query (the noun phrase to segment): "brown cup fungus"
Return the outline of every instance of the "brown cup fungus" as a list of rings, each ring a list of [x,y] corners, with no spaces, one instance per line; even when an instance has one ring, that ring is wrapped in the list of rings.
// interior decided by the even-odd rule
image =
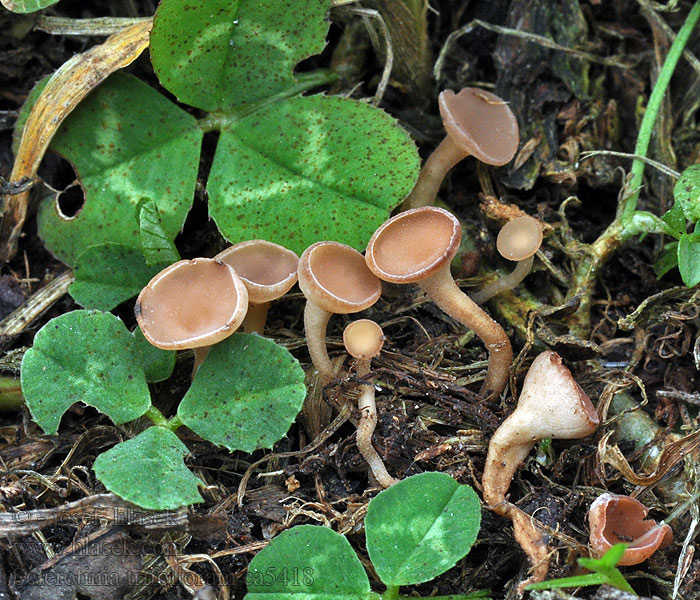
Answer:
[[[511,220],[502,227],[497,238],[497,248],[502,257],[512,261],[517,261],[517,266],[510,274],[503,276],[489,284],[471,296],[476,303],[481,304],[503,291],[512,289],[516,286],[530,273],[534,260],[534,256],[542,243],[542,228],[540,222],[536,219],[526,215]]]
[[[568,368],[562,364],[561,356],[551,351],[545,351],[536,357],[526,375],[516,409],[495,432],[489,444],[482,481],[484,502],[493,511],[512,520],[517,539],[529,557],[533,568],[532,577],[526,583],[544,580],[548,570],[548,549],[530,518],[505,499],[514,474],[535,444],[544,438],[565,439],[577,439],[593,434],[599,423],[599,417],[589,398],[573,378]]]
[[[209,347],[233,334],[242,323],[248,309],[248,293],[244,284],[232,268],[220,261],[208,258],[197,258],[190,260],[183,260],[169,266],[154,277],[140,293],[136,301],[135,312],[138,323],[146,339],[156,347],[167,350],[194,349],[195,363],[192,376],[206,356]]]
[[[299,258],[294,252],[280,245],[264,240],[250,240],[233,245],[219,253],[215,258],[231,266],[242,280],[248,291],[249,301],[249,308],[242,325],[243,331],[260,333],[262,335],[270,303],[287,293],[296,282]]]
[[[590,545],[594,555],[599,558],[614,545],[623,542],[629,544],[618,564],[623,566],[638,564],[646,560],[658,549],[669,545],[672,541],[673,532],[669,525],[646,519],[648,508],[637,500],[629,496],[604,493],[595,500],[589,510],[588,517],[590,528]]]
[[[377,422],[377,416],[374,385],[368,381],[363,386],[357,402],[360,417],[357,434],[357,445],[360,452],[367,462],[375,479],[381,486],[387,488],[398,481],[389,475],[383,462],[372,444],[372,438]],[[346,327],[343,334],[344,345],[349,354],[355,358],[355,368],[357,377],[365,377],[369,372],[371,359],[379,354],[384,344],[384,338],[382,328],[375,322],[366,318],[349,323]]]
[[[356,313],[372,306],[381,295],[381,282],[367,267],[363,256],[351,247],[331,241],[316,242],[305,250],[299,261],[298,277],[299,285],[307,301],[304,313],[304,325],[307,344],[310,356],[313,363],[323,381],[328,382],[334,378],[334,372],[327,352],[325,340],[328,321],[333,313],[343,314]]]
[[[511,161],[516,152],[519,142],[519,128],[515,117],[505,101],[490,92],[476,88],[464,88],[458,94],[448,89],[439,94],[439,109],[447,135],[426,161],[421,170],[417,182],[412,191],[402,204],[402,211],[433,204],[440,186],[447,173],[461,160],[471,155],[488,165],[501,166]]]
[[[472,329],[485,344],[489,354],[489,364],[482,390],[483,395],[499,394],[507,385],[512,359],[512,348],[504,329],[457,287],[450,273],[450,263],[459,248],[461,237],[461,228],[458,220],[447,211],[434,207],[423,207],[400,213],[379,227],[370,240],[366,252],[367,266],[382,280],[399,284],[417,283],[438,307],[459,322]]]

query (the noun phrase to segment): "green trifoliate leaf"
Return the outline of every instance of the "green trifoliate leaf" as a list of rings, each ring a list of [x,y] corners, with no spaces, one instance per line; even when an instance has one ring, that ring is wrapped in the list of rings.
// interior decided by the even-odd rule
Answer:
[[[83,307],[108,311],[125,301],[137,295],[150,280],[167,265],[163,264],[152,266],[147,265],[141,250],[121,244],[106,243],[90,247],[77,257],[74,269],[75,280],[69,288],[70,295]]]
[[[328,27],[325,17],[330,8],[330,0],[306,0],[302,2],[290,0],[198,0],[184,4],[179,0],[162,0],[155,15],[150,48],[154,68],[161,83],[181,101],[208,111],[215,111],[266,99],[292,86],[295,81],[293,70],[298,61],[323,50]]]
[[[684,283],[688,287],[692,287],[700,284],[700,234],[683,234],[680,239],[678,245],[678,265],[680,273]]]
[[[169,378],[173,371],[176,359],[176,351],[160,349],[152,345],[144,336],[140,328],[137,326],[132,333],[140,354],[145,375],[147,381],[153,383],[163,381]]]
[[[199,368],[190,388],[178,407],[178,415],[184,424],[206,440],[231,450],[242,450],[248,452],[261,448],[269,448],[283,437],[301,409],[306,392],[303,371],[296,360],[288,351],[271,340],[255,334],[237,333],[212,348],[206,360]]]
[[[694,164],[685,169],[677,181],[674,187],[674,196],[676,204],[680,205],[686,218],[694,223],[700,220],[700,164]]]
[[[195,119],[144,83],[129,75],[116,73],[89,95],[65,121],[50,146],[73,163],[86,194],[84,205],[75,216],[69,218],[60,213],[58,201],[45,200],[40,207],[38,218],[40,235],[51,252],[65,262],[72,265],[78,256],[90,246],[111,242],[140,247],[140,205],[143,197],[155,199],[163,228],[170,241],[179,233],[192,202],[198,168],[202,132],[196,125]]]
[[[117,425],[136,419],[145,413],[151,405],[149,392],[141,363],[141,357],[132,336],[119,318],[107,313],[80,310],[64,314],[50,321],[36,334],[33,347],[24,354],[21,369],[21,384],[26,403],[33,418],[47,434],[56,434],[63,414],[73,403],[82,402],[95,408],[106,415]]]
[[[431,580],[451,568],[470,551],[479,531],[481,514],[478,497],[470,486],[458,484],[454,479],[444,473],[423,473],[401,481],[381,493],[370,502],[365,521],[368,553],[382,582],[388,586],[411,585]]]
[[[143,256],[147,265],[162,265],[174,263],[180,261],[180,256],[174,244],[165,229],[156,203],[152,200],[148,200],[141,206],[140,213],[140,237]]]
[[[363,567],[346,538],[325,527],[309,525],[300,525],[283,532],[255,556],[249,565],[246,580],[248,592],[243,600],[367,600],[370,595],[369,581]]]
[[[18,13],[29,13],[38,11],[57,3],[60,0],[2,0],[1,2],[4,7],[13,12]]]
[[[227,239],[236,241],[261,238],[281,244],[301,254],[306,247],[319,240],[335,240],[363,250],[376,228],[388,218],[390,210],[409,193],[417,176],[419,161],[415,146],[406,132],[386,113],[371,106],[345,98],[317,95],[278,101],[249,115],[221,134],[207,186],[209,194],[210,212],[220,230]]]
[[[173,431],[153,425],[134,438],[119,444],[96,458],[93,468],[96,475],[106,488],[124,499],[141,507],[153,510],[169,510],[203,501],[197,487],[205,485],[184,465],[183,458],[189,451]]]

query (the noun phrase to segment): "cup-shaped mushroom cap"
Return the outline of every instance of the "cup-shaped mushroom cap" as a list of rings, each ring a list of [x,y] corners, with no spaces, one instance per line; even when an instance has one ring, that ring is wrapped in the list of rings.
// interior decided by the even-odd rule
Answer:
[[[211,258],[198,258],[191,260],[183,260],[171,265],[156,275],[140,293],[136,302],[135,311],[138,323],[146,339],[156,347],[171,350],[202,347],[217,343],[232,334],[242,323],[248,309],[248,295],[245,285],[230,266]]]
[[[378,355],[382,348],[384,343],[384,338],[382,328],[375,322],[369,319],[362,319],[351,322],[347,325],[343,333],[343,339],[345,347],[349,354],[357,359],[364,360],[370,359]]]
[[[519,130],[517,120],[506,102],[491,92],[475,88],[464,88],[458,93],[448,89],[439,94],[439,107],[445,128],[451,139],[468,153],[485,163],[498,166],[505,165],[515,156],[519,142]]]
[[[299,259],[298,278],[300,288],[307,299],[329,313],[345,314],[358,312],[372,306],[381,296],[381,281],[368,269],[362,254],[350,247],[333,241],[322,241],[314,244],[307,248]]]
[[[461,227],[458,220],[446,210],[431,206],[427,206],[401,212],[381,225],[374,233],[367,247],[365,258],[368,266],[377,277],[388,282],[403,284],[417,282],[428,277],[449,264],[459,248],[461,237]]]
[[[628,546],[618,564],[623,565],[639,564],[649,558],[658,549],[671,544],[673,532],[667,524],[658,525],[656,521],[646,518],[648,510],[641,502],[629,496],[604,493],[595,500],[589,510],[588,517],[590,528],[590,544],[595,556],[600,557],[615,544],[625,542]]]
[[[595,408],[588,397],[575,380],[559,355],[552,351],[545,351],[536,357],[526,375],[516,410],[509,418],[518,423],[519,436],[525,439],[537,440],[549,437],[557,439],[577,439],[592,434],[599,424],[599,418]],[[523,440],[513,440],[519,443]]]
[[[264,240],[249,240],[233,245],[219,253],[215,258],[231,266],[242,280],[248,291],[250,304],[260,304],[273,301],[284,295],[296,283],[299,258],[294,252],[278,244]]]
[[[541,245],[542,239],[542,228],[538,220],[528,215],[525,215],[511,220],[502,227],[497,237],[497,248],[499,252],[504,258],[514,261],[520,261],[534,255]]]

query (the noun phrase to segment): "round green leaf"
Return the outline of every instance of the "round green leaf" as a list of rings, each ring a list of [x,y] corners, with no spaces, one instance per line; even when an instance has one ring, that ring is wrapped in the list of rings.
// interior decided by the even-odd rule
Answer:
[[[169,510],[203,501],[197,487],[204,484],[184,465],[183,458],[189,451],[173,431],[153,425],[134,438],[118,444],[111,449],[97,457],[93,466],[95,474],[105,487],[125,500],[144,508],[154,510]]]
[[[82,402],[95,408],[106,415],[117,425],[141,417],[151,406],[150,396],[137,347],[132,336],[121,321],[112,314],[80,310],[64,314],[51,320],[36,334],[33,347],[24,354],[21,367],[21,384],[26,403],[33,418],[47,434],[56,434],[63,414],[73,403]]]
[[[382,582],[389,586],[411,585],[431,580],[451,568],[470,551],[479,531],[481,514],[479,500],[473,489],[467,485],[460,485],[447,474],[430,472],[413,476],[399,482],[376,496],[369,504],[365,523],[368,553]]]
[[[694,287],[700,283],[700,235],[696,234],[684,234],[680,238],[678,246],[678,265],[681,276],[684,283],[687,287]]]
[[[679,203],[686,218],[694,223],[700,221],[700,164],[693,164],[684,170],[674,186],[674,196],[676,203]]]
[[[261,448],[269,448],[283,437],[301,409],[306,392],[303,371],[296,360],[288,351],[271,340],[255,334],[237,333],[213,347],[206,360],[198,370],[193,383],[178,407],[178,415],[183,423],[203,438],[232,451],[241,450],[248,452]]]
[[[90,247],[78,256],[74,268],[75,280],[68,289],[70,294],[82,307],[110,311],[121,303],[138,294],[141,290],[165,265],[161,264],[148,267],[141,250],[121,244],[107,243]]]
[[[301,60],[324,49],[328,25],[325,16],[330,7],[330,0],[237,0],[200,0],[183,3],[179,0],[162,0],[157,10],[151,35],[150,49],[153,66],[161,83],[181,101],[209,112],[262,100],[274,95],[294,84],[293,68]]]
[[[366,104],[343,98],[319,95],[280,100],[249,115],[221,134],[208,181],[210,213],[224,236],[235,241],[262,238],[281,244],[299,253],[316,241],[333,239],[363,250],[376,228],[387,219],[391,209],[409,193],[417,177],[419,162],[415,144],[395,120],[381,110]]]
[[[140,328],[137,326],[132,333],[140,354],[145,375],[147,381],[154,383],[168,379],[172,373],[175,365],[176,357],[176,351],[168,350],[164,350],[152,345],[144,336]]]
[[[74,217],[68,218],[60,213],[58,203],[50,198],[43,201],[38,214],[39,232],[46,245],[53,254],[68,264],[74,264],[78,256],[90,246],[112,242],[140,248],[140,205],[143,197],[153,198],[157,204],[163,228],[171,240],[179,233],[191,205],[197,175],[202,132],[196,125],[195,119],[141,81],[124,73],[116,73],[89,95],[65,121],[54,138],[51,147],[64,156],[74,165],[85,194],[85,204]]]
[[[243,600],[288,600],[292,598],[299,600],[366,600],[370,593],[369,581],[363,567],[346,538],[325,527],[309,525],[300,525],[283,532],[255,556],[249,565],[246,580],[248,592]]]

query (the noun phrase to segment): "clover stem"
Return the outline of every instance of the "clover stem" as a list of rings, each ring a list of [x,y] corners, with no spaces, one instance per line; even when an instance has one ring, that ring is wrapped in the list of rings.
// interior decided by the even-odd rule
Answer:
[[[473,330],[476,335],[484,342],[489,353],[489,362],[486,377],[481,392],[485,396],[491,393],[499,394],[505,387],[508,381],[513,354],[509,339],[502,327],[495,321],[457,286],[450,273],[449,264],[417,283],[430,297],[439,308],[458,321]]]
[[[445,176],[456,164],[469,155],[462,149],[447,135],[427,159],[420,171],[418,179],[413,189],[400,206],[402,211],[434,204],[437,193]]]
[[[585,256],[580,260],[575,268],[567,296],[567,301],[579,297],[580,301],[579,307],[569,320],[569,324],[573,332],[585,338],[590,328],[590,302],[596,276],[612,254],[630,237],[643,232],[633,223],[636,212],[645,164],[642,160],[634,160],[630,171],[631,177],[618,207],[615,218],[594,243],[584,246]],[[636,155],[646,157],[655,122],[671,77],[693,30],[700,18],[700,0],[693,6],[672,44],[652,90],[639,130],[635,150]]]
[[[147,417],[155,425],[160,426],[168,428],[168,420],[164,416],[155,406],[151,406],[146,412],[143,416]]]
[[[382,600],[397,600],[399,597],[399,586],[388,586],[385,592],[381,594]]]
[[[528,275],[532,267],[534,260],[534,255],[518,262],[515,268],[512,272],[493,281],[471,296],[472,300],[478,304],[482,304],[503,291],[512,289],[522,282],[524,278]]]
[[[382,487],[387,488],[399,481],[390,476],[381,458],[372,444],[372,437],[377,424],[377,416],[374,387],[371,381],[362,386],[362,391],[357,403],[360,414],[360,420],[357,427],[357,445],[360,452],[370,467],[372,473],[377,481]],[[358,377],[365,377],[369,372],[370,360],[357,359],[356,364],[356,373]]]
[[[15,377],[0,377],[0,412],[20,410],[24,404],[24,400],[19,379]]]
[[[268,311],[270,305],[269,301],[264,303],[254,304],[249,304],[248,310],[246,316],[243,321],[242,326],[243,331],[247,333],[257,333],[262,335],[264,330]]]

